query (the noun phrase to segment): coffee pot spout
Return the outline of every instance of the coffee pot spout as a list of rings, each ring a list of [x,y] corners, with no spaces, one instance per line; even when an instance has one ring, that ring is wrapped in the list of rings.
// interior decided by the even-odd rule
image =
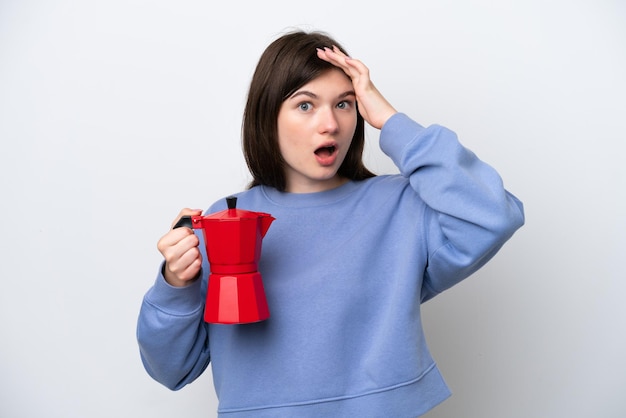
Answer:
[[[268,214],[264,214],[260,219],[260,228],[261,236],[264,238],[270,226],[275,219],[274,217]]]

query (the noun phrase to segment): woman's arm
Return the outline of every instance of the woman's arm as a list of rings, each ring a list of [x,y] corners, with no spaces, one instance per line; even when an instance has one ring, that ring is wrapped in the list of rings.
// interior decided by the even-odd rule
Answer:
[[[175,287],[168,284],[160,272],[154,285],[146,294],[142,303],[137,325],[137,336],[142,361],[146,370],[150,376],[170,389],[177,390],[196,379],[206,368],[210,360],[208,329],[203,319],[203,300],[202,281],[198,280],[186,287]]]
[[[423,127],[394,109],[378,90],[371,81],[368,68],[360,61],[346,56],[337,47],[318,49],[318,57],[338,66],[351,78],[361,115],[372,126],[381,130],[380,144],[383,151],[390,156],[402,174],[409,179],[412,187],[430,209],[427,213],[429,258],[424,283],[423,301],[452,286],[475,271],[490,259],[524,222],[523,205],[519,200],[505,190],[500,176],[494,169],[480,160],[470,151],[462,146],[453,132],[441,126]]]
[[[425,128],[404,115],[399,113],[390,118],[381,131],[380,144],[383,151],[391,157],[403,176],[408,178],[412,187],[429,208],[425,219],[427,234],[429,259],[424,281],[424,290],[422,300],[426,300],[459,282],[477,270],[491,258],[524,222],[523,204],[505,189],[501,178],[493,168],[479,159],[476,155],[460,144],[455,133],[446,128],[435,125]]]
[[[206,287],[206,281],[199,280],[203,260],[199,248],[200,240],[190,228],[178,228],[169,230],[159,241],[157,246],[164,259],[155,283],[145,296],[140,311],[137,327],[137,335],[142,361],[148,373],[156,380],[173,390],[179,389],[199,376],[208,365],[210,358],[207,327],[203,320],[203,291]],[[199,215],[201,210],[184,209],[178,215],[177,220],[184,215]]]

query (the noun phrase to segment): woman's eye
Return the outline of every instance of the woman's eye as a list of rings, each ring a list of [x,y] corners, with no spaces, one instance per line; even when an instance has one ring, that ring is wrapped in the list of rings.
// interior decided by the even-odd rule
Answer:
[[[311,104],[307,102],[304,102],[298,105],[299,109],[303,111],[307,111],[311,108]]]
[[[338,103],[337,108],[342,109],[346,109],[350,108],[351,103],[348,101],[343,101]]]

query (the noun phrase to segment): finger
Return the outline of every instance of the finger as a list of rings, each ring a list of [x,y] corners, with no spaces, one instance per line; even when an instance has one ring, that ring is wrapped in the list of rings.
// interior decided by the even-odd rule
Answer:
[[[175,275],[175,276],[180,277],[181,273],[188,269],[190,265],[194,264],[199,259],[201,264],[201,256],[199,248],[193,244],[197,243],[197,237],[195,241],[191,237],[187,237],[175,246],[168,247],[162,252],[165,260],[167,269]]]
[[[348,65],[345,62],[345,58],[335,53],[328,47],[327,47],[317,49],[317,54],[319,58],[332,64],[336,66],[345,71],[348,71],[349,69]]]
[[[177,228],[171,230],[160,239],[158,243],[158,247],[167,247],[174,246],[184,238],[194,233],[188,228]]]
[[[188,228],[178,228],[171,230],[160,239],[157,244],[157,248],[166,259],[170,259],[192,247],[199,245],[199,240],[192,230]]]
[[[346,55],[342,52],[338,48],[334,47],[335,48],[333,52],[341,57],[343,62],[353,75],[355,70],[357,75],[358,73],[359,78],[365,78],[369,81],[369,68],[361,61],[357,59],[350,57]]]
[[[182,257],[186,253],[191,250],[196,250],[199,244],[199,240],[197,236],[193,233],[192,233],[185,236],[178,242],[172,247],[172,252],[175,257]]]
[[[169,267],[174,272],[182,279],[188,279],[192,278],[196,275],[197,271],[201,266],[201,256],[200,252],[196,246],[183,253],[179,259]]]
[[[199,272],[201,268],[201,260],[197,259],[186,269],[182,272],[180,276],[181,280],[191,280],[197,277]]]
[[[334,61],[329,55],[326,50],[326,48],[322,49],[323,48],[317,48],[317,54],[318,58],[319,58],[330,63],[334,65],[336,65]]]
[[[362,81],[364,80],[369,81],[369,70],[360,60],[352,58],[348,56],[335,46],[333,46],[333,49],[325,48],[324,51],[329,63],[330,62],[344,70],[345,73],[354,81]]]
[[[183,282],[191,280],[197,277],[197,275],[201,268],[202,260],[199,250],[195,248],[185,253],[181,257],[166,264],[166,268],[169,273],[166,277],[172,278],[183,281]]]

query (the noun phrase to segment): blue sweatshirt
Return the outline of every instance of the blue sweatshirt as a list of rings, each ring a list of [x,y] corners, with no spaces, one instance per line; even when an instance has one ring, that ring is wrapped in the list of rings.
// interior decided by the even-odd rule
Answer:
[[[423,127],[402,114],[396,114],[385,124],[380,135],[380,146],[400,170],[400,175],[387,175],[345,184],[333,190],[308,194],[284,193],[262,185],[238,194],[238,208],[272,214],[276,219],[264,239],[259,271],[262,275],[271,316],[267,321],[242,325],[209,325],[202,320],[209,267],[203,251],[203,279],[188,287],[177,289],[166,284],[161,273],[145,296],[138,321],[138,339],[144,367],[152,377],[174,391],[195,380],[211,363],[220,417],[419,417],[451,395],[428,349],[422,329],[420,304],[471,275],[492,257],[524,222],[522,203],[504,189],[499,174],[459,143],[454,133],[440,126]],[[223,211],[226,202],[219,200],[207,212]]]

